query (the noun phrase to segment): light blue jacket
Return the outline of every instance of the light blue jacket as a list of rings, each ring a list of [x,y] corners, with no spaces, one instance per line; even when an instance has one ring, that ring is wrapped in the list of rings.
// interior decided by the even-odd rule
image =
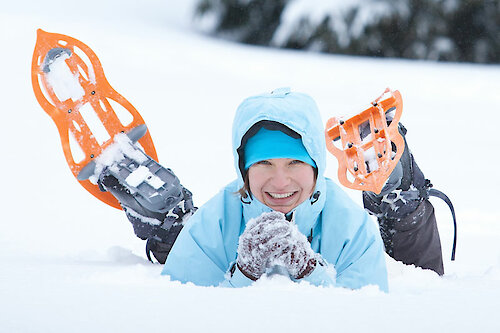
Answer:
[[[179,235],[167,259],[162,274],[169,275],[172,279],[204,286],[246,286],[253,282],[232,266],[237,258],[238,240],[249,220],[272,210],[254,198],[244,199],[249,203],[243,203],[236,192],[243,186],[243,179],[239,170],[237,149],[240,145],[242,137],[252,125],[262,120],[268,120],[280,122],[300,134],[304,145],[318,167],[318,176],[313,196],[301,204],[293,210],[294,220],[301,232],[311,238],[311,248],[321,255],[325,262],[322,266],[318,264],[313,273],[303,279],[315,285],[335,285],[355,289],[367,285],[378,285],[381,290],[387,291],[388,287],[383,244],[374,221],[334,183],[323,176],[326,162],[326,153],[324,133],[321,117],[313,100],[307,95],[291,92],[287,88],[277,90],[272,93],[248,98],[238,108],[233,125],[233,151],[238,178],[223,189],[196,212],[189,220]],[[331,266],[335,267],[336,275],[332,273]]]

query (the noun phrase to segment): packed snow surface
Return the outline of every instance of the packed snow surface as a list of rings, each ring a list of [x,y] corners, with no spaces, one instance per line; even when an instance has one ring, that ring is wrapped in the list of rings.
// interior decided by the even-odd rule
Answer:
[[[303,332],[386,332],[394,329],[409,332],[499,332],[500,266],[500,212],[498,204],[499,178],[494,175],[500,162],[498,132],[500,96],[500,66],[362,58],[276,50],[232,44],[205,37],[188,28],[193,1],[107,1],[29,0],[3,3],[0,13],[0,43],[6,48],[0,55],[3,66],[1,83],[3,140],[0,172],[2,176],[0,250],[0,325],[2,332],[208,332],[234,331]],[[184,185],[193,192],[195,204],[200,206],[236,177],[231,149],[231,123],[237,105],[248,96],[287,86],[310,95],[316,100],[324,121],[372,101],[388,87],[401,91],[404,107],[401,121],[408,129],[407,139],[419,165],[435,187],[450,195],[457,211],[459,234],[456,262],[449,261],[454,228],[446,204],[433,198],[442,241],[446,274],[442,276],[388,259],[390,293],[385,294],[370,286],[356,291],[339,288],[323,288],[289,281],[279,276],[258,281],[251,288],[225,289],[181,284],[159,274],[163,266],[146,261],[143,241],[135,237],[124,213],[103,204],[78,185],[66,164],[56,127],[34,98],[30,79],[31,61],[38,28],[79,38],[97,53],[111,85],[140,111],[154,139],[160,162],[174,171]],[[329,154],[326,175],[337,181],[336,159]],[[360,192],[345,190],[360,205]]]

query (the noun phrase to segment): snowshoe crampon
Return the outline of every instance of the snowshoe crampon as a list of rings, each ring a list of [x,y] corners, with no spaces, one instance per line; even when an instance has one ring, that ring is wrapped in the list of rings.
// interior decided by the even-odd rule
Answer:
[[[387,179],[396,166],[404,150],[404,140],[398,130],[398,123],[402,113],[402,100],[400,92],[387,89],[384,93],[372,103],[370,107],[356,115],[346,119],[338,119],[334,117],[328,120],[325,132],[327,148],[339,161],[338,175],[340,183],[349,188],[380,193]]]
[[[136,109],[123,97],[112,88],[105,77],[102,67],[95,53],[85,44],[75,39],[65,35],[45,32],[38,28],[37,39],[32,61],[32,81],[34,92],[39,103],[42,107],[51,117],[57,126],[66,160],[74,176],[78,178],[79,173],[108,146],[113,143],[114,136],[119,133],[127,133],[141,125],[144,125],[144,121]],[[96,197],[111,206],[121,209],[119,202],[108,192],[102,192],[97,185],[88,180],[79,180],[81,185]],[[146,154],[157,161],[157,154],[150,135],[147,131],[138,141]]]

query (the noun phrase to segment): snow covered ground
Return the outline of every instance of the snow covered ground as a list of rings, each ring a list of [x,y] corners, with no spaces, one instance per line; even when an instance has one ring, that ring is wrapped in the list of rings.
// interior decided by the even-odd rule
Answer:
[[[188,28],[193,1],[102,1],[22,1],[2,3],[0,14],[1,73],[0,86],[3,145],[1,152],[0,235],[0,331],[7,332],[130,332],[162,330],[169,332],[216,331],[350,331],[463,332],[499,332],[500,289],[500,214],[497,195],[500,184],[496,168],[500,164],[498,131],[500,96],[500,66],[493,66],[347,57],[268,49],[237,45],[201,36]],[[93,198],[77,184],[65,163],[56,128],[38,104],[31,88],[30,69],[37,28],[69,35],[86,42],[99,56],[111,85],[142,113],[154,138],[161,163],[173,169],[186,187],[193,191],[196,204],[201,205],[235,176],[230,145],[231,126],[234,110],[243,98],[285,85],[310,94],[317,100],[325,122],[330,117],[361,109],[388,86],[401,90],[405,105],[402,121],[409,128],[408,141],[427,177],[453,200],[458,215],[459,235],[456,262],[449,262],[453,231],[450,213],[443,202],[434,199],[443,245],[446,275],[442,276],[388,260],[391,293],[385,294],[370,287],[356,291],[296,284],[278,278],[260,281],[253,287],[235,290],[182,285],[160,275],[161,267],[145,260],[143,241],[136,239],[124,214]],[[331,155],[327,174],[336,180],[336,160]],[[360,203],[360,193],[348,190],[349,194]]]

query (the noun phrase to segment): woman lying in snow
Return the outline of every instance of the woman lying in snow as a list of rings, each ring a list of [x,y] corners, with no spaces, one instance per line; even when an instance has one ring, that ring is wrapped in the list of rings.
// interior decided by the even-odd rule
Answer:
[[[363,193],[365,208],[377,217],[380,231],[365,211],[355,203],[334,183],[324,176],[326,153],[323,125],[315,103],[309,96],[286,89],[279,89],[271,93],[248,98],[238,107],[233,124],[233,151],[238,179],[224,187],[218,194],[197,210],[193,207],[190,192],[183,188],[184,200],[167,213],[152,212],[141,206],[124,185],[108,174],[100,178],[101,186],[115,195],[124,208],[137,236],[147,240],[147,254],[152,253],[158,261],[165,264],[162,274],[169,275],[172,279],[204,286],[247,286],[267,273],[277,271],[295,281],[304,280],[316,285],[335,285],[354,289],[369,285],[377,285],[383,292],[388,290],[384,250],[395,259],[443,274],[441,248],[432,206],[427,199],[426,191],[429,183],[424,178],[407,147],[398,167],[381,194]],[[400,125],[400,132],[404,135],[407,131]]]

